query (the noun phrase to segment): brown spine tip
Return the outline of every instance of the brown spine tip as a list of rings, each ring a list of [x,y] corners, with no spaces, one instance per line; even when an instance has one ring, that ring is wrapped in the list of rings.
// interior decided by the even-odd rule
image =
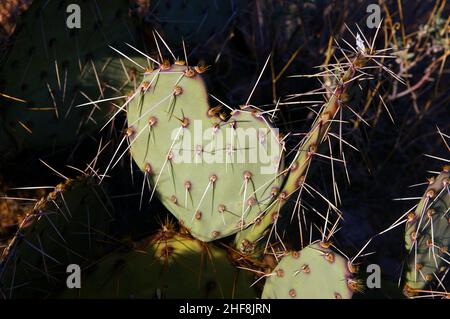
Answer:
[[[331,247],[332,243],[331,241],[320,241],[319,244],[321,247],[327,249]]]
[[[220,236],[220,231],[214,230],[216,231],[213,231],[211,235],[212,235],[213,238],[218,238],[216,237]]]
[[[347,267],[350,273],[356,273],[357,271],[358,270],[356,265],[351,262],[353,261],[349,260],[347,262]]]
[[[272,219],[271,217],[272,221],[273,222],[274,222],[278,219],[279,215],[279,213],[277,212],[273,212],[272,215]]]
[[[307,153],[309,157],[315,154],[317,150],[317,148],[316,144],[311,144],[308,150],[308,153]]]
[[[176,96],[178,96],[182,94],[183,93],[183,89],[182,87],[177,85],[174,89],[173,91],[173,95]]]
[[[198,221],[199,220],[202,218],[202,212],[198,211],[195,213],[195,217]]]
[[[276,270],[276,276],[279,277],[283,277],[284,275],[284,270],[280,268],[281,269]]]
[[[217,106],[212,107],[209,109],[208,110],[208,117],[212,117],[217,116],[218,113],[219,115],[221,108],[222,110],[222,106],[221,105],[217,105]]]
[[[223,204],[219,204],[218,208],[218,212],[220,213],[224,213],[226,209],[226,206]]]
[[[215,183],[217,180],[217,176],[213,174],[214,175],[211,175],[209,179],[211,181],[209,182]]]
[[[271,196],[273,197],[277,196],[277,195],[279,192],[279,188],[275,186],[271,188]]]
[[[347,284],[348,288],[352,291],[357,291],[361,290],[361,286],[360,285],[357,281],[350,278],[348,279],[347,280]]]
[[[165,59],[164,60],[162,64],[161,62],[160,69],[163,71],[169,70],[171,68],[171,64],[169,60]]]
[[[249,171],[245,171],[243,175],[244,179],[245,180],[247,181],[251,179],[252,175],[253,174]]]
[[[150,164],[151,163],[145,163],[144,168],[145,173],[147,174],[151,174],[152,172],[152,168]]]
[[[293,251],[291,255],[294,259],[298,259],[300,255],[301,254],[297,251]]]
[[[289,289],[289,296],[293,298],[295,298],[297,294],[295,289],[291,289],[290,291]]]
[[[207,69],[207,67],[198,65],[199,66],[195,66],[194,69],[197,73],[201,74],[205,72]]]
[[[405,295],[409,297],[413,297],[413,296],[417,295],[417,291],[413,288],[406,284],[405,285],[403,291]]]
[[[126,132],[126,136],[128,137],[132,137],[135,133],[135,129],[132,127],[128,127],[130,128],[127,128]]]
[[[331,263],[334,263],[335,259],[335,254],[332,252],[328,252],[324,254],[324,256],[327,261]]]
[[[433,198],[435,195],[435,191],[433,189],[429,189],[426,193],[426,197],[431,198]]]
[[[226,121],[227,117],[227,114],[224,112],[220,112],[219,117],[222,121]]]
[[[407,218],[407,222],[410,223],[414,222],[416,218],[416,214],[414,212],[410,212],[409,214],[408,212]]]
[[[182,127],[185,128],[189,126],[190,122],[189,118],[185,117],[184,116],[181,122]]]
[[[305,264],[303,266],[302,264],[301,271],[304,273],[310,273],[311,270],[310,269],[309,265]]]
[[[148,121],[150,127],[152,127],[157,124],[157,118],[155,116],[151,116]]]
[[[195,70],[191,68],[187,68],[184,72],[184,75],[189,78],[191,78],[195,76],[196,74]]]
[[[304,175],[301,176],[297,179],[295,185],[296,183],[296,187],[300,187],[304,184],[305,180],[306,179]]]
[[[189,181],[186,181],[184,185],[186,190],[190,191],[189,190],[191,189],[192,185],[193,184]]]
[[[149,81],[145,81],[142,83],[141,90],[143,92],[147,91],[150,86],[151,85]]]

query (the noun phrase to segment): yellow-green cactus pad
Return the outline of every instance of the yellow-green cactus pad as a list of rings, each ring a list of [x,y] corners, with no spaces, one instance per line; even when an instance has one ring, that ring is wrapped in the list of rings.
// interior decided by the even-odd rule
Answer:
[[[164,63],[160,68],[146,75],[141,85],[132,98],[127,111],[128,129],[127,133],[134,161],[151,181],[156,192],[162,202],[195,237],[204,241],[210,241],[230,235],[257,221],[265,212],[278,192],[282,180],[280,176],[283,149],[278,135],[266,118],[255,109],[247,107],[234,111],[229,119],[225,119],[216,108],[210,108],[208,104],[208,93],[200,74],[193,69],[182,65],[172,65]]]
[[[300,251],[293,251],[284,256],[274,270],[268,277],[265,284],[262,298],[269,299],[351,299],[355,288],[357,284],[352,278],[351,267],[347,259],[327,248],[322,247],[319,243],[315,243],[306,247]]]

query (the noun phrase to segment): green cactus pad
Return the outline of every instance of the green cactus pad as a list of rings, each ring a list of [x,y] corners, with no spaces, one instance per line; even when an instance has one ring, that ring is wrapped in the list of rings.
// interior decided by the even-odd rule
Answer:
[[[82,271],[85,276],[81,279],[82,285],[81,289],[68,289],[61,293],[57,298],[145,298],[159,298],[163,299],[182,298],[257,298],[248,276],[248,272],[244,273],[232,265],[227,256],[226,251],[183,235],[177,234],[167,230],[163,230],[155,236],[142,241],[135,244],[131,251],[117,252],[110,254],[91,267]]]
[[[278,140],[278,135],[263,116],[250,107],[234,111],[228,120],[216,112],[218,108],[209,108],[207,91],[200,74],[188,67],[176,64],[171,66],[166,65],[146,75],[140,87],[129,104],[127,113],[129,142],[133,159],[145,174],[150,177],[162,202],[195,237],[204,241],[210,241],[230,235],[257,221],[265,211],[278,191],[281,181],[280,174],[282,158],[282,146]]]
[[[113,211],[104,192],[89,177],[82,177],[75,180],[69,180],[57,186],[54,191],[37,203],[32,211],[26,216],[14,238],[3,254],[0,265],[0,288],[8,298],[39,298],[44,297],[58,287],[64,284],[67,276],[66,269],[69,264],[75,264],[82,265],[106,253],[112,240],[107,234],[111,224]]]
[[[99,125],[105,122],[114,108],[113,103],[120,105],[125,99],[76,108],[78,104],[124,95],[133,90],[140,81],[136,79],[141,68],[115,52],[109,46],[123,48],[125,42],[135,45],[135,27],[128,16],[128,1],[122,0],[91,2],[71,1],[35,1],[23,15],[14,37],[14,42],[6,57],[1,61],[0,68],[0,98],[0,119],[10,134],[0,136],[0,160],[9,160],[22,151],[52,150],[56,147],[69,145],[79,139],[99,129]],[[81,29],[66,28],[66,9],[69,4],[78,4],[81,11]],[[131,56],[144,68],[148,65],[145,58]],[[12,139],[15,148],[6,147],[8,141],[3,142],[4,139]]]
[[[405,247],[409,254],[405,274],[406,280],[404,290],[406,294],[410,296],[428,290],[434,290],[434,288],[440,288],[435,285],[436,279],[440,278],[447,272],[450,259],[449,251],[450,243],[450,224],[449,209],[450,205],[449,180],[450,175],[449,171],[449,167],[445,167],[441,174],[435,178],[429,179],[430,183],[423,197],[417,206],[415,210],[408,215],[405,236]]]
[[[357,283],[352,279],[352,275],[349,269],[349,260],[327,248],[322,247],[319,243],[314,243],[298,252],[291,252],[284,256],[274,270],[266,280],[262,296],[265,299],[351,299]]]

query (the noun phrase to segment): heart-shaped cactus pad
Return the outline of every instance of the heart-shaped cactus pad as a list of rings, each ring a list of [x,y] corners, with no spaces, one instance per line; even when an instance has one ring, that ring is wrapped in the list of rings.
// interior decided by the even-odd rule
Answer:
[[[282,160],[283,146],[277,131],[258,109],[249,106],[240,108],[227,115],[217,107],[209,107],[207,90],[201,75],[202,67],[191,68],[181,64],[162,63],[158,69],[146,73],[140,87],[129,99],[127,114],[128,125],[127,134],[133,159],[150,181],[152,195],[156,194],[173,215],[197,238],[204,241],[209,241],[231,235],[253,223],[257,223],[269,206],[273,204],[282,182]]]

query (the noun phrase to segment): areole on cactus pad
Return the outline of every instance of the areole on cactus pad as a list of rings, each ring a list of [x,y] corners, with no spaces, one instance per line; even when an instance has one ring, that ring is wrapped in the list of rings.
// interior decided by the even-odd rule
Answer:
[[[208,104],[208,93],[200,74],[203,70],[199,67],[191,68],[179,62],[172,65],[165,61],[158,69],[146,74],[140,87],[130,99],[127,112],[128,128],[127,132],[133,158],[147,178],[151,179],[154,189],[163,203],[196,238],[205,241],[215,240],[232,234],[257,221],[277,194],[281,185],[282,155],[283,148],[276,131],[264,116],[250,106],[233,111],[229,119],[216,107],[211,109]]]

